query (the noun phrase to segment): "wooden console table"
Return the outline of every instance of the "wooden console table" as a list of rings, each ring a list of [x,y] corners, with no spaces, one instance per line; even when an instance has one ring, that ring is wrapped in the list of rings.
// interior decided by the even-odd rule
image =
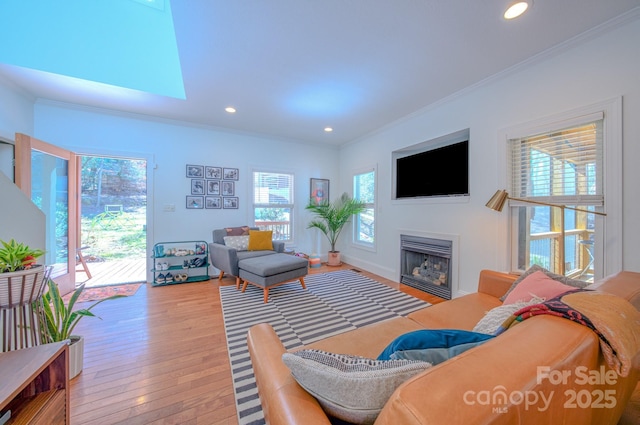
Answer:
[[[66,342],[57,342],[8,352],[0,353],[0,376],[2,380],[0,384],[0,418],[4,418],[9,410],[11,418],[5,424],[42,424],[53,425],[70,424],[69,399],[68,360],[68,346]]]

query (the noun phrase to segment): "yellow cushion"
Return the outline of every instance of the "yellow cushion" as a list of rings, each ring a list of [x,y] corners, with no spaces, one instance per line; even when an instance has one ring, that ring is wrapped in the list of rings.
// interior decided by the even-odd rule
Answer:
[[[249,238],[248,249],[249,251],[260,250],[273,250],[272,237],[272,231],[263,231],[249,230]]]

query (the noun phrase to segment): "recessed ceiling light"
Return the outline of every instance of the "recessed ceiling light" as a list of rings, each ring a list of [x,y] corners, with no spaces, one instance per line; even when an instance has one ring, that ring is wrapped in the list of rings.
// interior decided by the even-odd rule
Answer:
[[[518,1],[511,4],[504,13],[504,19],[510,20],[521,16],[529,7],[532,1]]]
[[[233,107],[229,107],[231,106],[225,108],[225,111],[229,113],[235,113],[236,111],[237,110]]]
[[[324,130],[326,132],[332,132],[333,130],[333,128],[331,127],[325,127]]]

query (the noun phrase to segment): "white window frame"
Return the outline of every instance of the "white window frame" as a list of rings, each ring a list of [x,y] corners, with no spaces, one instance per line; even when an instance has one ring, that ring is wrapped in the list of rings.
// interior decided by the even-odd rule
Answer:
[[[274,240],[278,240],[290,244],[294,242],[295,234],[294,235],[295,211],[295,174],[289,170],[279,170],[257,168],[252,169],[251,178],[251,190],[250,197],[252,202],[251,219],[252,224],[256,227],[255,214],[256,208],[287,208],[290,210],[289,225],[289,238],[285,239],[276,239],[274,235]],[[287,204],[280,204],[258,203],[255,202],[255,173],[281,174],[290,176],[291,180],[290,191],[290,199],[291,203]]]
[[[355,199],[355,181],[357,176],[373,172],[374,174],[374,202],[365,204],[367,209],[372,209],[374,214],[373,231],[373,242],[369,243],[358,239],[358,228],[357,223],[358,217],[354,215],[352,226],[352,244],[359,248],[371,251],[375,251],[377,246],[376,242],[377,240],[377,222],[376,218],[377,214],[378,192],[378,176],[377,163],[376,165],[360,168],[356,170],[352,173],[352,187],[354,199]]]
[[[500,188],[507,187],[509,166],[508,149],[508,140],[537,134],[548,133],[584,122],[584,116],[600,113],[604,114],[603,133],[604,152],[603,189],[605,202],[603,211],[608,215],[604,217],[596,216],[596,243],[594,247],[594,253],[596,264],[595,280],[622,270],[622,155],[622,98],[618,97],[591,105],[501,130],[499,136],[499,167],[503,168],[499,181]],[[505,255],[505,267],[517,272],[517,217],[517,208],[513,207],[505,219],[510,221],[508,240]]]

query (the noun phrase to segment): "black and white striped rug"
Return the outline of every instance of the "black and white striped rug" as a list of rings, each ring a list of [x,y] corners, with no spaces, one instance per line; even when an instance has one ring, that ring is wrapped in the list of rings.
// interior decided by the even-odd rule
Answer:
[[[285,347],[289,349],[376,322],[399,316],[404,316],[429,304],[350,270],[343,270],[322,274],[309,275],[305,277],[306,290],[296,281],[270,289],[269,303],[263,304],[263,290],[250,284],[243,294],[233,286],[220,287],[220,292],[238,416],[240,425],[265,424],[246,342],[246,335],[249,328],[256,324],[266,322],[272,325]]]

